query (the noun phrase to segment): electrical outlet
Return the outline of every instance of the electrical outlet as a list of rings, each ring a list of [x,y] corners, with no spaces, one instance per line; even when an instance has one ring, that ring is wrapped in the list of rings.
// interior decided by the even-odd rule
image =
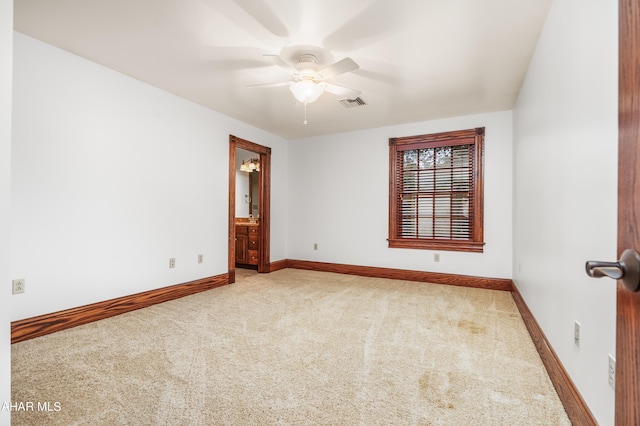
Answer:
[[[20,279],[16,279],[12,280],[12,294],[20,294],[25,292],[25,279],[23,278],[18,278]]]
[[[580,345],[580,330],[581,326],[579,322],[575,320],[574,325],[574,341],[575,345],[579,347]]]
[[[314,250],[316,250],[317,252],[318,248],[318,244],[316,243],[314,243]]]
[[[170,258],[169,261],[169,268],[175,268],[175,258]]]
[[[614,357],[610,354],[608,356],[608,382],[611,388],[615,390],[615,379],[616,361]]]
[[[203,263],[203,256],[204,255],[200,254],[198,256],[198,263],[201,264]]]
[[[440,262],[440,254],[438,253],[434,253],[434,262]]]

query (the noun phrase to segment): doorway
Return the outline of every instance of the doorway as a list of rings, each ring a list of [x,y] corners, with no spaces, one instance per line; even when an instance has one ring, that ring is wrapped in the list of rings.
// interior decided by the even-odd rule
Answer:
[[[259,273],[270,272],[270,212],[271,148],[267,147],[230,135],[229,140],[229,194],[228,263],[229,283],[235,283],[236,255],[236,227],[237,207],[236,182],[238,149],[249,151],[259,156],[260,172],[258,173],[256,193],[257,197],[257,207],[259,225],[258,230],[258,243],[260,248],[258,252],[257,267]]]

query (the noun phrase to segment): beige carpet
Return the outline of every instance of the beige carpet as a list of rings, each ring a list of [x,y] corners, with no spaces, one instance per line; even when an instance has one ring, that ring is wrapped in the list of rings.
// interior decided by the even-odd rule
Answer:
[[[239,271],[237,283],[105,320],[12,345],[12,401],[34,403],[34,410],[13,412],[13,425],[520,425],[571,425],[508,292],[504,292],[286,269],[266,275]],[[51,411],[38,411],[37,402],[49,402]]]

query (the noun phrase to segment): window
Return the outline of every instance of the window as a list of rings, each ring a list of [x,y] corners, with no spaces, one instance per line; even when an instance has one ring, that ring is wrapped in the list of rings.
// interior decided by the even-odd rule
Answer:
[[[390,139],[390,168],[389,247],[478,252],[483,252],[483,156],[484,128]]]

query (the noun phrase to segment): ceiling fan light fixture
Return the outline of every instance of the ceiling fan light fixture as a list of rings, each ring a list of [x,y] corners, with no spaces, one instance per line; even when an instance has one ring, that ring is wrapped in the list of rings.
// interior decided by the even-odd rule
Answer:
[[[306,104],[311,103],[317,100],[324,91],[324,85],[305,79],[292,83],[289,87],[295,98],[299,101]]]

